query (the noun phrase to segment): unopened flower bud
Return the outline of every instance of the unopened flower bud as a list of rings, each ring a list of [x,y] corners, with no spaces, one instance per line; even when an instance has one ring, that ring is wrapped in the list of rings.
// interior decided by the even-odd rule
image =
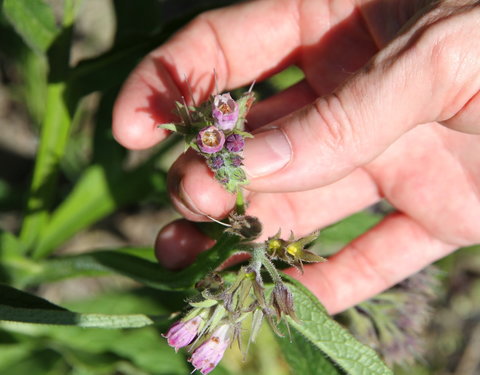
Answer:
[[[213,100],[212,113],[215,125],[220,129],[225,131],[229,131],[234,128],[238,118],[239,113],[239,109],[238,104],[234,101],[229,93],[224,94],[216,95]]]
[[[243,149],[245,144],[245,140],[244,139],[241,135],[237,134],[230,134],[226,139],[225,147],[231,152],[241,152]]]
[[[246,239],[254,239],[258,237],[261,233],[262,227],[261,223],[257,217],[250,216],[246,215],[240,215],[233,213],[229,216],[229,220],[231,227],[227,231],[234,233]]]
[[[297,320],[295,313],[292,294],[286,285],[282,283],[276,283],[272,293],[271,299],[271,303],[275,310],[276,314],[279,319],[281,318],[282,314],[291,316],[295,320]]]
[[[210,166],[212,170],[217,170],[224,166],[225,163],[223,157],[219,155],[217,155],[209,159],[209,166]]]
[[[214,126],[210,126],[205,128],[200,131],[197,137],[197,144],[201,152],[210,154],[218,152],[222,149],[225,142],[225,136],[223,132]]]
[[[235,167],[239,167],[243,165],[243,160],[241,156],[237,155],[232,155],[230,158],[231,165]]]

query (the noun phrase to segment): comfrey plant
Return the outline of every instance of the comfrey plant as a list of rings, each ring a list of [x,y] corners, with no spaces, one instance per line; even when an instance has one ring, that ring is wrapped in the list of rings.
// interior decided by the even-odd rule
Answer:
[[[218,181],[230,192],[235,193],[243,185],[248,183],[245,173],[242,168],[243,162],[242,153],[246,138],[253,136],[245,130],[245,118],[254,100],[254,95],[252,91],[253,86],[236,102],[229,93],[219,94],[211,97],[209,101],[200,106],[188,106],[185,101],[176,103],[175,112],[180,119],[179,123],[162,124],[160,127],[177,132],[185,136],[186,149],[192,148],[205,157],[207,163]]]
[[[241,268],[234,277],[228,280],[217,273],[211,274],[196,285],[200,295],[188,302],[190,309],[182,319],[174,324],[165,335],[169,345],[176,349],[187,347],[192,354],[190,360],[193,366],[203,374],[207,374],[214,369],[221,359],[227,347],[236,341],[242,349],[241,334],[247,321],[251,321],[251,331],[245,354],[250,343],[254,342],[263,320],[267,320],[272,328],[279,336],[283,336],[277,325],[287,316],[297,321],[292,293],[281,277],[275,266],[273,261],[282,261],[303,271],[303,262],[323,262],[324,258],[304,248],[317,237],[318,232],[296,240],[292,233],[289,240],[283,240],[280,236],[280,232],[262,243],[252,243],[261,234],[262,226],[258,219],[245,214],[245,205],[241,188],[248,182],[242,167],[242,152],[246,138],[253,136],[245,130],[246,116],[254,100],[254,95],[251,87],[240,99],[234,100],[229,93],[214,95],[202,106],[188,106],[185,101],[176,103],[176,112],[180,119],[179,123],[164,124],[160,126],[184,135],[187,148],[192,148],[204,157],[216,180],[230,192],[238,194],[236,207],[229,217],[226,232],[242,238],[238,249],[251,255],[249,263]],[[266,276],[274,286],[267,290],[264,281]]]

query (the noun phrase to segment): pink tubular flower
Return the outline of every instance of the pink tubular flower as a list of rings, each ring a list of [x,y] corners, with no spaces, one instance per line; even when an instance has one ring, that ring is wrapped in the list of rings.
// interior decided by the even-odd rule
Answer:
[[[168,344],[172,347],[178,352],[178,349],[186,346],[190,344],[196,336],[199,330],[200,323],[202,322],[202,317],[198,316],[185,322],[181,321],[176,322],[169,330],[164,336],[167,340]]]
[[[194,351],[190,360],[195,369],[200,371],[204,375],[210,373],[218,364],[222,358],[230,342],[230,326],[225,324],[215,330],[212,336],[202,344]]]
[[[225,131],[229,131],[234,128],[238,118],[239,112],[239,108],[238,104],[234,101],[229,93],[217,95],[214,98],[212,109],[212,115],[214,119],[215,125],[220,129]]]
[[[221,150],[225,142],[225,136],[223,132],[214,126],[210,126],[202,129],[199,133],[197,137],[197,144],[201,151],[202,152],[210,154],[215,153]]]

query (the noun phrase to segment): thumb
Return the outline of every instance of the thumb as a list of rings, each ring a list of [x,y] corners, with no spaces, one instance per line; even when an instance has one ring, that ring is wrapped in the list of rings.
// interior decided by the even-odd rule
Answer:
[[[460,110],[469,99],[468,93],[459,100],[462,87],[478,73],[478,66],[458,66],[454,56],[463,45],[449,35],[450,40],[445,42],[439,35],[445,25],[437,24],[419,35],[406,33],[395,40],[383,50],[365,67],[354,75],[332,94],[318,99],[308,106],[258,130],[253,139],[248,141],[245,150],[245,167],[250,180],[249,189],[259,191],[293,191],[311,189],[331,183],[348,174],[354,169],[371,161],[403,134],[418,124],[434,121],[445,121]],[[458,80],[457,69],[470,73],[462,75],[462,81]],[[476,59],[467,59],[463,61],[478,61],[478,55]],[[470,50],[469,44],[462,52]],[[477,91],[467,90],[473,94]]]
[[[407,73],[403,65],[396,63],[386,69],[377,66],[370,70],[365,70],[359,73],[333,94],[319,98],[311,104],[276,122],[259,129],[245,147],[245,167],[250,180],[249,190],[272,191],[272,184],[281,191],[310,189],[331,183],[346,175],[357,167],[367,163],[384,151],[388,146],[417,123],[428,122],[429,116],[424,111],[423,99],[428,89],[421,85],[414,87],[405,84]]]

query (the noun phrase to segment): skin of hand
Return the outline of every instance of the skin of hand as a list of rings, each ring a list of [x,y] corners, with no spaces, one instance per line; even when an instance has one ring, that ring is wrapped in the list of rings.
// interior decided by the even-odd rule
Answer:
[[[480,50],[480,3],[476,1],[374,1],[258,0],[202,14],[144,59],[124,85],[114,108],[113,132],[118,142],[131,149],[147,148],[161,141],[167,134],[156,125],[169,121],[174,101],[189,94],[185,78],[191,86],[196,103],[203,101],[215,90],[212,71],[216,70],[219,91],[229,90],[267,77],[292,64],[299,66],[306,75],[303,81],[253,107],[247,123],[256,135],[245,147],[245,167],[251,182],[248,186],[249,214],[259,217],[264,224],[264,239],[282,229],[282,233],[302,235],[337,221],[384,198],[388,200],[398,211],[349,244],[326,263],[307,266],[303,275],[293,270],[289,272],[314,292],[331,313],[339,312],[387,288],[458,248],[480,242]],[[204,216],[223,217],[233,208],[234,198],[215,181],[201,157],[187,151],[175,162],[169,174],[169,187],[173,203],[187,219],[195,221],[209,220]],[[163,265],[174,269],[184,266],[211,243],[183,219],[161,229],[156,244],[157,256]]]

